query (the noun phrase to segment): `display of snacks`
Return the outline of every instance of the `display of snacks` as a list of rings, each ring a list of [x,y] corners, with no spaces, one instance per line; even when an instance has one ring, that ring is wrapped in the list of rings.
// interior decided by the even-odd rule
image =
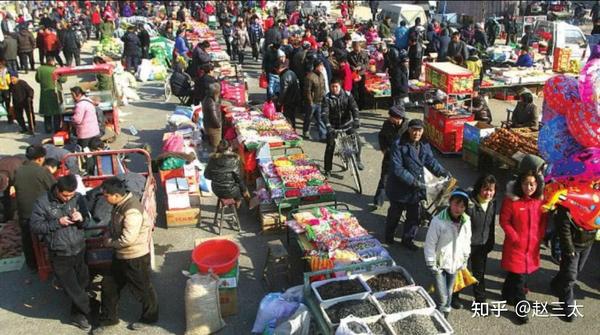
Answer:
[[[228,113],[230,117],[238,135],[238,140],[244,143],[247,148],[252,149],[257,148],[260,143],[269,143],[270,147],[279,147],[284,146],[293,147],[301,145],[301,138],[293,129],[289,123],[281,113],[276,113],[275,117],[272,121],[265,117],[261,111],[248,111],[245,109],[233,109]]]
[[[482,141],[482,145],[497,153],[507,157],[511,157],[519,151],[526,154],[530,154],[539,155],[537,144],[537,137],[539,132],[526,128],[514,128],[512,129],[500,128]]]
[[[437,88],[441,89],[448,94],[458,94],[471,93],[473,89],[473,80],[474,80],[472,72],[467,69],[448,62],[443,62],[439,63],[427,63],[426,65],[425,74],[426,82]]]
[[[373,74],[368,71],[365,76],[365,85],[367,92],[371,93],[376,97],[391,96],[391,86],[389,76],[385,73],[377,73]]]

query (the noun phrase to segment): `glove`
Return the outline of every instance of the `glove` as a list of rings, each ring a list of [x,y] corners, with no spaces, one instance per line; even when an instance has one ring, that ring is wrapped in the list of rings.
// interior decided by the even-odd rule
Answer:
[[[358,129],[360,126],[360,121],[358,120],[354,120],[353,123],[353,129]]]

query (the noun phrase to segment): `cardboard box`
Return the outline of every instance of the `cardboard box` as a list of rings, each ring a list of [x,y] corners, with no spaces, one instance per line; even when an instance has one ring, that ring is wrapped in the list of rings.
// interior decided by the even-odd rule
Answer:
[[[189,195],[189,201],[190,207],[200,207],[201,205],[201,194],[198,192],[193,192],[195,193],[190,192]]]
[[[238,310],[237,305],[237,287],[235,288],[219,288],[219,296],[221,312],[221,317],[225,317],[237,314]]]
[[[190,189],[190,188],[189,184],[186,178],[171,178],[166,180],[165,185],[166,193],[174,193],[179,191],[183,191],[187,193]]]
[[[480,167],[479,166],[479,154],[480,153],[471,151],[472,150],[463,149],[462,154],[462,159],[470,165],[476,168]]]
[[[477,154],[479,145],[483,139],[495,132],[495,127],[489,124],[479,121],[473,121],[464,123],[463,138],[463,149],[472,151]]]
[[[200,208],[187,208],[189,209],[184,209],[166,210],[166,223],[168,228],[174,227],[195,226],[197,225],[201,217],[200,214]]]
[[[180,209],[184,209],[191,208],[191,200],[188,192],[177,191],[173,192],[167,193],[167,206],[169,210]]]

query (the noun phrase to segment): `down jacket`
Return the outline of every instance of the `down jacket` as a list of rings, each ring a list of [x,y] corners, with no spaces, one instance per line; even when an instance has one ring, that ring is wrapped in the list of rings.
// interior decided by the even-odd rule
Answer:
[[[343,89],[338,96],[331,92],[327,93],[323,99],[322,106],[322,118],[328,131],[332,128],[339,129],[347,128],[354,121],[358,122],[359,118],[359,109],[352,95],[347,94]]]
[[[285,69],[280,75],[280,86],[279,93],[278,104],[285,106],[289,106],[298,105],[301,103],[301,93],[300,86],[298,78],[294,72],[289,69]]]
[[[100,135],[100,130],[97,116],[96,111],[96,107],[94,103],[87,97],[82,97],[77,103],[74,110],[74,114],[72,120],[75,126],[77,138],[80,139],[86,139],[94,137]]]
[[[56,256],[74,256],[85,250],[85,240],[83,228],[87,225],[90,217],[84,197],[77,193],[68,201],[64,203],[56,197],[57,186],[55,185],[45,194],[38,198],[34,204],[29,223],[33,233],[41,235],[43,240],[48,245],[51,255]],[[63,226],[59,224],[59,218],[70,215],[73,208],[77,209],[82,215],[84,221],[77,224]]]
[[[246,191],[240,172],[240,162],[236,153],[214,153],[210,155],[210,157],[203,176],[212,181],[211,185],[214,194],[223,199],[239,199],[242,197],[242,193]]]
[[[458,270],[467,266],[467,262],[470,255],[471,227],[469,216],[465,214],[461,216],[458,228],[451,220],[448,208],[434,217],[427,232],[424,248],[425,262],[428,267],[432,267],[437,270],[444,270],[450,273],[456,273]]]
[[[150,252],[152,224],[143,214],[144,210],[140,202],[132,193],[128,193],[124,199],[113,208],[111,215],[111,224],[110,229],[111,237],[108,241],[107,244],[114,248],[117,259],[132,259],[144,256]]]
[[[503,202],[500,214],[500,225],[504,231],[505,237],[502,253],[501,265],[504,270],[514,273],[521,274],[529,274],[534,272],[539,268],[540,260],[540,244],[544,236],[546,227],[546,221],[542,211],[542,200],[531,198],[520,198],[516,196],[511,192],[513,195],[506,197]]]
[[[426,199],[426,188],[419,188],[419,183],[424,183],[424,168],[427,168],[434,175],[440,177],[448,174],[447,172],[434,157],[429,144],[424,142],[419,143],[419,149],[414,145],[409,142],[409,137],[408,132],[405,132],[400,139],[395,141],[390,150],[390,169],[388,173],[389,178],[386,184],[386,194],[389,200],[404,203],[415,204],[422,200]]]

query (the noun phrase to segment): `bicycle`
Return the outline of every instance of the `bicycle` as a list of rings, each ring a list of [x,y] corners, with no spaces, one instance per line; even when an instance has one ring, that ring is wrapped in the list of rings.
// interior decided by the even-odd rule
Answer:
[[[358,146],[358,138],[356,133],[352,133],[348,134],[348,131],[352,128],[346,128],[344,129],[334,130],[335,138],[335,155],[341,158],[343,165],[343,171],[347,171],[351,167],[351,171],[356,187],[355,191],[359,194],[362,194],[362,185],[357,164]]]

